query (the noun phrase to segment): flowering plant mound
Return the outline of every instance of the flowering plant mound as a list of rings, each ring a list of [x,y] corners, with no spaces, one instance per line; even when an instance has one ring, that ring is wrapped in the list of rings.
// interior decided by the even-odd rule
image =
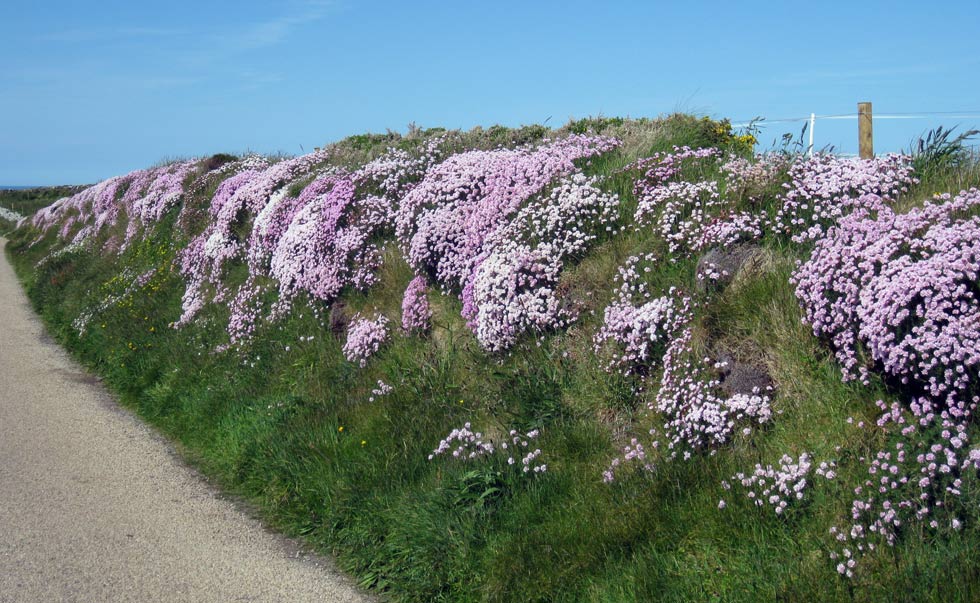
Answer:
[[[64,240],[78,226],[71,242],[82,243],[101,233],[105,227],[119,224],[122,217],[126,218],[126,230],[120,251],[130,245],[141,229],[154,225],[172,208],[178,204],[183,195],[184,182],[200,169],[197,161],[184,161],[144,170],[137,170],[126,175],[111,178],[63,199],[35,213],[30,223],[44,234],[55,224],[61,225],[57,236]]]
[[[717,166],[722,152],[713,148],[693,150],[685,148],[675,148],[674,153],[660,153],[637,163],[643,173],[633,187],[638,202],[634,217],[637,229],[653,224],[657,232],[667,241],[669,252],[674,255],[695,251],[726,235],[712,232],[706,236],[706,228],[717,221],[718,214],[729,205],[721,196],[717,181],[690,179],[692,173],[705,172]],[[733,227],[723,227],[727,233]],[[745,227],[740,224],[735,230]]]
[[[329,153],[324,151],[317,152],[286,160],[267,166],[260,162],[230,177],[219,186],[211,200],[209,211],[211,221],[203,232],[191,240],[181,256],[180,269],[187,282],[183,303],[183,313],[175,325],[179,326],[189,323],[208,300],[207,289],[213,290],[211,301],[224,302],[231,294],[222,283],[226,265],[235,259],[244,259],[250,241],[254,247],[268,241],[269,236],[260,229],[259,234],[253,238],[242,234],[243,228],[251,231],[252,223],[270,203],[278,204],[285,196],[285,187],[297,178],[308,173],[313,167],[329,158]],[[261,255],[253,252],[253,259]],[[267,220],[271,212],[264,214]]]
[[[725,366],[725,362],[718,362],[698,354],[694,345],[692,327],[688,323],[670,343],[663,360],[664,369],[659,390],[649,408],[658,412],[664,417],[663,434],[669,458],[675,458],[680,452],[686,460],[696,451],[714,448],[728,442],[739,428],[746,434],[751,432],[750,424],[766,424],[772,419],[771,400],[771,386],[764,389],[756,387],[750,393],[723,394],[717,371]]]
[[[352,317],[347,334],[347,339],[342,349],[346,359],[357,364],[362,368],[366,366],[369,358],[379,351],[383,344],[389,340],[389,320],[383,315],[378,315],[371,319],[362,316],[358,313]]]
[[[507,221],[530,198],[539,193],[557,177],[576,172],[575,161],[595,156],[616,148],[619,143],[613,138],[574,136],[549,142],[537,148],[524,147],[515,150],[473,151],[457,154],[430,169],[423,180],[402,199],[396,215],[396,234],[408,257],[409,263],[419,274],[428,274],[444,291],[461,290],[470,276],[477,258],[483,250],[484,241]]]
[[[619,201],[618,197],[600,192],[596,181],[578,174],[558,184],[547,196],[532,200],[516,214],[512,220],[490,235],[484,243],[484,250],[463,290],[463,314],[484,348],[490,351],[501,351],[514,345],[521,334],[562,328],[576,317],[557,294],[560,274],[567,259],[581,253],[604,231],[615,231],[614,220]]]
[[[348,177],[324,176],[307,186],[297,201],[295,212],[271,254],[270,275],[279,282],[281,301],[285,304],[299,292],[306,292],[311,298],[330,303],[347,285],[364,291],[376,282],[375,272],[381,262],[381,250],[371,240],[390,225],[390,205],[381,197],[370,197],[357,201],[355,197],[354,182]]]
[[[263,318],[275,319],[287,313],[297,295],[305,294],[312,300],[329,304],[347,287],[365,291],[376,282],[376,271],[380,267],[383,251],[377,240],[393,227],[393,205],[400,195],[406,194],[440,156],[441,137],[423,143],[415,154],[395,147],[353,172],[318,165],[331,158],[331,151],[325,150],[270,165],[254,161],[221,183],[212,199],[210,211],[212,221],[203,233],[193,239],[182,256],[181,269],[187,280],[183,314],[176,326],[187,324],[207,301],[223,302],[231,296],[229,330],[232,343],[239,343],[253,335],[257,322]],[[244,259],[250,276],[234,296],[223,284],[226,263]],[[263,308],[259,301],[270,287],[270,278],[279,296],[270,309]],[[292,186],[306,182],[296,197],[288,195]]]
[[[794,242],[812,241],[820,238],[828,227],[844,216],[855,210],[877,211],[885,207],[916,182],[909,156],[891,154],[870,159],[843,158],[826,154],[816,154],[809,157],[797,159],[789,168],[790,183],[783,184],[786,191],[780,200],[781,204],[772,221],[772,227],[775,231],[793,235]]]
[[[852,578],[859,557],[881,545],[894,546],[900,534],[908,525],[921,524],[932,530],[961,530],[963,513],[970,512],[961,499],[969,481],[975,486],[980,465],[980,449],[970,449],[967,429],[976,410],[978,400],[975,396],[969,403],[957,402],[949,408],[942,408],[926,398],[913,398],[908,404],[877,402],[881,414],[876,425],[890,436],[890,444],[872,455],[858,459],[866,465],[867,477],[855,489],[847,525],[830,527],[830,532],[838,542],[839,548],[830,554],[831,559],[838,561],[837,572]]]
[[[756,207],[749,211],[739,209],[739,203],[744,200],[755,203],[767,188],[771,188],[790,160],[773,154],[756,157],[754,161],[733,157],[723,158],[720,151],[712,148],[693,150],[686,148],[675,148],[674,153],[662,153],[638,162],[644,171],[633,187],[638,202],[634,217],[638,229],[651,224],[668,244],[668,251],[675,256],[701,251],[716,246],[762,238],[766,220]],[[703,179],[720,171],[725,176],[723,193],[718,181]]]
[[[618,299],[605,308],[603,322],[594,339],[594,350],[598,355],[608,350],[607,370],[616,370],[625,375],[636,374],[647,374],[653,365],[659,362],[675,334],[690,320],[689,311],[690,299],[682,298],[678,304],[678,291],[672,287],[665,296],[653,298],[647,284],[641,280],[641,271],[649,272],[656,259],[653,255],[629,257],[620,269],[616,279],[620,284],[618,291]]]
[[[722,157],[722,153],[719,149],[711,147],[693,149],[687,146],[681,147],[675,146],[671,152],[664,152],[656,153],[646,158],[642,158],[624,168],[623,172],[632,172],[637,171],[641,174],[634,186],[634,195],[641,200],[651,189],[668,182],[689,181],[699,181],[703,179],[707,168],[717,165]]]
[[[903,387],[909,396],[907,404],[878,402],[882,413],[877,425],[890,435],[892,444],[866,460],[868,477],[854,492],[850,527],[832,529],[842,548],[833,554],[841,574],[852,577],[857,557],[881,544],[894,545],[902,525],[912,522],[928,523],[931,528],[958,528],[957,503],[968,468],[977,466],[980,453],[967,452],[969,426],[978,401],[977,382],[980,365],[980,298],[976,287],[980,257],[980,217],[969,216],[980,204],[980,191],[972,189],[956,196],[940,195],[921,207],[900,215],[885,206],[874,217],[865,209],[845,217],[816,244],[810,259],[795,271],[796,295],[815,334],[830,342],[847,380],[858,378],[867,382],[873,365]],[[865,352],[874,365],[861,361]]]
[[[402,304],[402,329],[407,332],[424,332],[429,329],[432,313],[426,293],[427,285],[424,277],[416,276],[409,284],[404,293]]]
[[[862,210],[845,218],[817,243],[809,260],[799,267],[793,277],[806,322],[812,325],[815,334],[831,342],[846,379],[867,378],[867,367],[859,359],[864,348],[886,374],[936,399],[969,400],[976,382],[980,356],[980,293],[976,289],[980,256],[980,218],[957,218],[963,211],[980,205],[980,191],[972,189],[952,198],[945,196],[903,215],[882,207],[875,219]]]
[[[395,203],[405,197],[433,166],[444,158],[445,151],[442,147],[449,142],[448,136],[439,136],[425,141],[414,151],[392,147],[379,157],[367,163],[356,171],[354,179],[359,189],[367,195],[381,196],[390,202]]]

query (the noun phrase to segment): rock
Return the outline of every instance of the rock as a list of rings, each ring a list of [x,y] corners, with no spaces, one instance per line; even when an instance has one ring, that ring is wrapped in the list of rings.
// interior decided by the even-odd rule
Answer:
[[[719,371],[720,388],[726,395],[731,396],[738,394],[750,395],[754,393],[760,394],[765,393],[772,395],[774,383],[765,366],[758,363],[737,361],[730,351],[723,349],[715,352],[715,358],[724,365]]]
[[[345,338],[350,319],[347,313],[347,309],[346,305],[343,301],[337,300],[331,305],[329,317],[329,321],[330,329],[334,336],[341,339]]]
[[[741,269],[759,255],[760,247],[752,244],[739,244],[728,248],[720,247],[710,248],[700,259],[697,266],[697,287],[702,293],[712,289],[721,289],[727,287],[734,279]]]

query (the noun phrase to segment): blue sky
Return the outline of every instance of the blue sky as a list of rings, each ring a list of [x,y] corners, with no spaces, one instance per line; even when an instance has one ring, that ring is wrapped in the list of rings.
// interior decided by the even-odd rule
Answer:
[[[872,100],[876,114],[980,111],[980,56],[975,43],[980,11],[977,1],[936,3],[576,2],[386,2],[382,1],[176,2],[3,2],[0,13],[0,184],[44,184],[90,182],[175,157],[246,151],[298,153],[354,133],[404,129],[407,124],[469,128],[478,124],[564,123],[570,116],[654,116],[679,110],[739,120],[855,112],[858,100]],[[923,131],[938,124],[980,127],[980,117],[875,121],[876,151],[900,150]],[[856,150],[855,121],[817,121],[815,146],[833,144],[844,153]],[[761,138],[768,143],[786,131],[799,132],[801,122],[769,125]]]

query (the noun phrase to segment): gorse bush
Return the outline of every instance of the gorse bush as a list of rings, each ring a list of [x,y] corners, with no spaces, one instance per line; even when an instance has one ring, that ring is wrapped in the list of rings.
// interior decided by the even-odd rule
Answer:
[[[788,153],[752,154],[753,138],[733,132],[728,122],[676,115],[659,120],[587,119],[553,131],[539,126],[355,136],[299,157],[222,156],[167,164],[107,180],[59,200],[22,223],[9,246],[35,303],[58,334],[147,417],[181,440],[197,461],[230,487],[258,500],[278,524],[331,551],[366,584],[405,600],[874,600],[901,597],[967,599],[979,594],[980,451],[972,446],[980,371],[980,192],[922,193],[916,157],[891,155],[868,160]]]

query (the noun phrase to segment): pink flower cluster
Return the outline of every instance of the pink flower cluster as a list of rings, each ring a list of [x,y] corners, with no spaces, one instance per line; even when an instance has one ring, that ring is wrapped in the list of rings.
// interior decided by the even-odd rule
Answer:
[[[432,461],[436,456],[440,456],[450,451],[453,458],[466,459],[473,459],[495,453],[495,448],[492,441],[484,441],[483,433],[471,431],[471,423],[467,422],[462,428],[454,429],[445,437],[427,458]]]
[[[371,196],[360,200],[356,198],[354,181],[348,177],[322,176],[306,187],[297,201],[295,210],[284,233],[276,243],[271,256],[269,274],[279,283],[280,303],[285,305],[299,293],[305,293],[313,299],[329,303],[347,286],[360,290],[366,290],[376,282],[375,272],[381,263],[381,250],[372,240],[390,226],[391,206],[384,198]]]
[[[394,387],[379,379],[377,382],[376,387],[372,389],[371,394],[368,400],[369,402],[373,402],[382,397],[386,396],[394,391]]]
[[[651,369],[656,361],[661,360],[663,368],[655,397],[646,407],[662,419],[662,435],[658,437],[656,429],[651,431],[653,449],[664,447],[663,454],[672,459],[681,454],[686,461],[696,451],[715,448],[729,441],[738,428],[750,433],[749,424],[762,424],[772,420],[770,389],[728,395],[722,394],[719,372],[725,365],[698,354],[693,341],[693,302],[672,287],[667,296],[655,298],[642,279],[649,267],[642,264],[657,261],[650,255],[643,257],[630,257],[620,270],[618,297],[605,311],[605,320],[595,339],[597,353],[610,346],[614,351],[607,367],[627,375],[636,375],[645,382],[652,379]],[[625,460],[642,461],[648,467],[645,449],[637,442],[626,448],[624,459],[615,458],[604,474],[605,481],[613,481],[615,469]]]
[[[126,232],[120,249],[125,249],[143,228],[154,225],[181,200],[185,181],[199,169],[198,161],[182,161],[144,170],[138,170],[124,176],[114,177],[60,200],[36,213],[31,220],[32,225],[45,233],[56,224],[60,225],[59,238],[65,241],[77,226],[71,242],[82,243],[101,233],[104,228],[118,224],[122,215],[126,217]]]
[[[471,276],[476,261],[483,251],[484,241],[511,218],[527,200],[541,192],[558,177],[578,171],[574,161],[596,156],[620,145],[614,138],[574,136],[548,142],[537,148],[525,147],[513,150],[473,151],[457,154],[430,169],[423,180],[402,199],[396,217],[396,234],[417,274],[426,274],[445,291],[460,291]]]
[[[394,203],[405,197],[431,167],[443,159],[445,153],[442,148],[448,141],[447,136],[438,136],[425,141],[414,151],[392,147],[379,157],[367,163],[356,171],[355,179],[359,187],[367,193],[380,196]]]
[[[639,171],[641,176],[634,185],[635,196],[640,200],[653,187],[671,181],[699,181],[703,179],[709,169],[718,164],[722,157],[721,151],[716,148],[706,148],[692,149],[686,146],[682,147],[675,146],[671,152],[661,152],[639,160],[626,167],[623,171],[628,172]]]
[[[669,252],[675,255],[693,249],[701,238],[704,226],[710,221],[710,216],[715,213],[724,206],[715,181],[692,182],[682,181],[659,184],[645,189],[639,200],[634,218],[638,228],[653,223],[659,233],[668,244]]]
[[[369,358],[379,351],[389,338],[389,320],[383,315],[377,315],[372,319],[364,317],[359,314],[354,314],[348,327],[347,338],[342,350],[346,359],[351,362],[358,364],[361,368],[365,367]]]
[[[425,278],[417,275],[409,284],[404,293],[402,304],[402,329],[407,332],[426,332],[430,327],[432,313],[427,296],[427,284]]]
[[[187,324],[208,301],[225,302],[231,296],[229,328],[232,344],[248,340],[261,318],[275,320],[288,312],[295,298],[303,293],[310,300],[329,304],[347,287],[364,291],[374,284],[384,253],[377,241],[393,227],[393,203],[410,189],[439,158],[441,137],[422,143],[415,153],[394,148],[353,172],[322,165],[333,156],[328,149],[270,165],[249,158],[236,173],[221,183],[211,201],[211,222],[186,248],[181,259],[181,270],[187,280],[183,314],[176,326]],[[249,277],[234,295],[223,285],[227,264],[242,260],[248,267]],[[262,298],[273,289],[279,294],[271,309],[264,308]],[[297,182],[305,184],[297,197],[290,196],[289,191]]]
[[[669,252],[675,256],[762,237],[764,221],[762,215],[746,211],[734,211],[741,197],[751,194],[769,178],[777,177],[783,164],[763,155],[753,162],[743,159],[730,158],[723,165],[721,152],[716,149],[701,149],[677,148],[673,153],[656,155],[638,162],[644,169],[643,176],[633,185],[638,202],[634,217],[638,229],[651,224],[667,243]],[[726,176],[726,191],[722,194],[717,181],[702,179],[720,169]],[[742,178],[750,178],[749,183],[743,183]]]
[[[783,514],[791,503],[803,500],[805,491],[810,484],[808,480],[811,474],[829,480],[836,478],[836,463],[823,461],[814,469],[812,457],[804,452],[796,459],[788,455],[783,455],[778,468],[768,465],[757,464],[752,472],[748,474],[740,472],[732,476],[731,480],[746,489],[745,496],[759,507],[770,506],[777,515]],[[727,480],[721,484],[727,490],[732,487]],[[724,508],[724,501],[719,501],[719,508]]]
[[[926,398],[915,398],[906,406],[897,402],[889,404],[879,400],[878,406],[882,413],[876,425],[891,436],[891,445],[867,458],[859,458],[867,467],[867,476],[863,483],[855,488],[849,525],[831,527],[830,532],[838,542],[840,549],[831,553],[831,558],[838,561],[837,571],[852,578],[858,557],[883,544],[891,546],[895,544],[903,527],[914,523],[923,524],[934,530],[946,529],[959,530],[962,524],[959,514],[964,510],[961,500],[966,479],[975,480],[980,464],[980,449],[969,449],[968,425],[976,410],[978,400],[975,396],[970,403],[957,403],[944,409]]]
[[[602,231],[613,231],[619,198],[598,190],[596,180],[577,174],[559,183],[547,196],[534,199],[518,211],[512,220],[490,235],[484,243],[484,250],[463,290],[463,312],[480,343],[489,351],[502,351],[514,345],[520,335],[530,332],[539,333],[565,327],[574,317],[556,290],[566,259],[583,253]]]
[[[594,348],[597,354],[608,354],[607,370],[615,370],[625,375],[636,374],[648,374],[651,368],[658,364],[671,341],[690,320],[690,299],[682,297],[676,289],[671,287],[665,296],[653,298],[648,286],[642,279],[642,274],[650,271],[657,258],[650,254],[643,256],[631,256],[620,268],[616,279],[619,284],[618,299],[605,308],[603,323],[594,338]]]
[[[980,218],[958,218],[965,210],[980,206],[980,191],[972,189],[952,198],[947,194],[920,208],[901,215],[883,207],[875,219],[860,211],[845,218],[817,243],[809,260],[799,267],[793,277],[806,322],[813,326],[814,333],[830,342],[848,380],[857,377],[866,379],[868,367],[860,361],[864,349],[884,372],[919,392],[937,399],[968,400],[980,366],[980,297],[975,289],[980,259]]]
[[[517,466],[522,473],[542,473],[547,471],[547,465],[536,461],[543,454],[539,448],[529,450],[531,442],[540,436],[539,430],[533,430],[522,434],[516,430],[510,430],[509,434],[497,446],[482,434],[471,430],[471,425],[468,421],[462,428],[452,430],[448,436],[441,441],[435,450],[428,456],[429,461],[450,451],[453,457],[464,460],[469,460],[492,455],[497,452],[507,456],[506,462],[510,466]]]
[[[781,204],[772,221],[772,227],[775,231],[793,235],[794,242],[812,241],[820,238],[828,227],[844,216],[857,209],[877,211],[885,207],[918,180],[914,179],[910,156],[892,154],[870,159],[843,158],[826,154],[816,154],[810,157],[797,159],[789,168],[790,183],[783,184],[786,191],[780,200]]]
[[[203,232],[194,238],[184,250],[181,257],[180,269],[187,282],[183,303],[183,313],[175,325],[179,326],[189,323],[209,299],[215,302],[226,301],[231,293],[223,284],[226,265],[235,260],[244,260],[250,244],[254,250],[249,255],[254,260],[263,256],[260,250],[268,250],[275,229],[260,230],[254,236],[244,237],[242,232],[251,232],[255,218],[267,208],[276,193],[275,203],[283,199],[289,184],[329,158],[329,152],[318,151],[313,153],[286,160],[267,166],[262,162],[254,162],[254,167],[241,171],[222,182],[211,199],[209,210],[211,220]],[[254,323],[255,316],[239,316],[235,318],[249,324]],[[271,212],[266,212],[266,222],[276,222],[268,218]]]
[[[674,458],[680,453],[686,461],[696,451],[715,448],[729,441],[739,427],[745,435],[751,432],[750,424],[765,424],[772,419],[770,391],[756,388],[750,393],[737,393],[727,396],[720,391],[720,381],[716,375],[718,370],[724,368],[724,363],[713,362],[711,358],[698,355],[693,343],[693,332],[690,323],[672,340],[664,355],[661,384],[654,401],[647,407],[660,413],[664,420],[663,430],[668,458]]]

